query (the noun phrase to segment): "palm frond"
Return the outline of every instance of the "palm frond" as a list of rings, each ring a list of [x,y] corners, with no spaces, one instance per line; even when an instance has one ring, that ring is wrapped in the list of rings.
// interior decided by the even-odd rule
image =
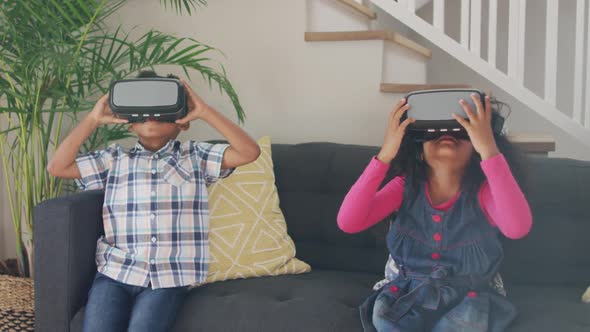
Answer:
[[[206,0],[160,0],[160,2],[166,9],[169,7],[173,8],[178,14],[182,14],[185,10],[190,16],[195,9],[199,6],[203,6],[207,4]]]
[[[236,111],[239,123],[245,121],[245,115],[237,94],[230,82],[224,68],[210,58],[220,51],[190,38],[180,38],[153,30],[149,31],[142,36],[135,40],[129,40],[129,36],[117,29],[113,33],[89,38],[82,48],[80,70],[85,73],[73,78],[73,86],[77,89],[83,88],[89,91],[104,93],[113,80],[127,77],[144,69],[165,65],[179,65],[186,73],[190,69],[198,71],[211,87],[215,86],[229,97]]]
[[[0,1],[0,130],[0,156],[2,175],[7,183],[11,183],[6,190],[15,231],[19,264],[26,266],[28,248],[24,249],[21,230],[31,233],[32,225],[31,209],[42,200],[59,196],[64,185],[70,189],[71,182],[48,176],[45,169],[50,153],[55,150],[67,127],[76,123],[80,116],[91,109],[98,95],[104,94],[113,80],[130,76],[143,69],[166,65],[176,65],[188,75],[190,70],[198,72],[209,85],[228,95],[235,108],[240,122],[244,121],[244,114],[237,95],[222,65],[213,60],[220,51],[190,38],[180,38],[152,30],[137,38],[132,38],[119,27],[113,30],[108,18],[123,6],[128,0],[40,0]],[[115,140],[131,137],[124,125],[102,127],[94,132],[84,144],[82,151],[96,150]],[[196,8],[207,4],[205,0],[160,0],[161,4],[180,13],[192,14]],[[26,275],[27,269],[21,266],[21,271]]]

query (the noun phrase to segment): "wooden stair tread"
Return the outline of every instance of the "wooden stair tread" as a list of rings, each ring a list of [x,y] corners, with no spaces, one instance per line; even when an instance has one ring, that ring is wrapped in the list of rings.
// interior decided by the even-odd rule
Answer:
[[[422,90],[441,89],[464,88],[470,88],[471,86],[463,84],[409,84],[387,83],[382,83],[380,86],[380,91],[386,93],[409,93],[415,91]]]
[[[550,136],[546,135],[524,135],[508,134],[507,139],[519,149],[524,152],[531,153],[546,153],[555,151],[556,147],[556,143],[554,139]]]
[[[432,51],[425,47],[395,32],[386,30],[371,30],[367,31],[345,31],[323,32],[305,32],[305,41],[311,42],[314,41],[347,41],[370,40],[378,40],[391,41],[418,53],[428,58],[432,57]]]
[[[353,0],[337,0],[341,3],[356,11],[370,19],[376,19],[377,15],[375,11],[368,7]]]

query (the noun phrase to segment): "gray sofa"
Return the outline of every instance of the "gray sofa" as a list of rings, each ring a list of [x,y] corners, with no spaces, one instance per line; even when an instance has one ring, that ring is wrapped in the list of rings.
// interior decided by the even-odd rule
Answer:
[[[290,233],[296,244],[298,257],[312,265],[313,272],[303,275],[272,277],[222,282],[195,289],[190,293],[178,317],[174,331],[361,331],[357,307],[369,293],[373,283],[381,278],[387,255],[385,244],[386,222],[360,234],[347,235],[336,227],[336,215],[345,194],[377,151],[375,147],[320,143],[272,146],[279,195]],[[590,281],[590,162],[542,157],[531,157],[525,166],[531,182],[529,199],[534,215],[534,227],[527,237],[518,241],[505,240],[506,256],[502,271],[509,296],[521,312],[509,331],[590,331],[590,304],[582,304],[579,298]],[[102,231],[101,213],[102,193],[95,190],[43,202],[36,207],[34,219],[35,255],[35,304],[37,331],[80,331],[84,313],[84,306],[95,270],[94,259],[95,241]]]

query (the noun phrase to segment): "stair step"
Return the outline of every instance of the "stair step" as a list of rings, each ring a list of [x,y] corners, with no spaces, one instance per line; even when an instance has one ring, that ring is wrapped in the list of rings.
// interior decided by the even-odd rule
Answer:
[[[371,40],[378,40],[391,41],[418,53],[428,58],[431,58],[432,54],[431,50],[395,32],[386,30],[373,30],[369,31],[346,31],[324,32],[305,32],[305,41],[311,42],[316,41],[348,41]]]
[[[343,4],[353,9],[363,15],[373,20],[377,18],[377,15],[375,11],[368,7],[355,1],[356,0],[336,0]]]
[[[442,89],[464,88],[468,88],[472,87],[468,85],[456,84],[407,84],[385,83],[380,84],[380,91],[386,93],[409,93],[415,91],[421,90]]]
[[[507,139],[512,143],[520,150],[527,153],[540,153],[545,154],[549,152],[554,152],[556,148],[556,144],[554,139],[550,136],[544,135],[512,135],[508,134]]]

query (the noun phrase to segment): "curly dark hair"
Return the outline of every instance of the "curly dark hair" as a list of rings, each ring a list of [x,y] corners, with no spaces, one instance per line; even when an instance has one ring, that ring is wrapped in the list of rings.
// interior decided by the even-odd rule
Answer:
[[[155,71],[151,70],[144,70],[140,72],[139,72],[136,78],[170,78],[179,79],[179,77],[173,74],[168,74],[166,77],[158,75]]]
[[[423,143],[416,140],[410,135],[405,135],[403,139],[396,157],[392,162],[388,176],[390,178],[402,175],[411,180],[412,187],[409,192],[410,199],[415,198],[419,189],[418,184],[427,180],[427,170],[429,166],[421,157],[424,150]],[[503,133],[494,132],[494,138],[499,149],[506,159],[513,174],[523,193],[527,194],[526,185],[526,180],[523,168],[525,161],[524,154],[515,147],[507,138]],[[474,151],[463,178],[461,187],[463,192],[469,195],[477,194],[481,186],[485,180],[485,175],[482,170],[480,165],[481,159],[480,155]],[[498,112],[501,103],[497,102],[493,104],[494,112]]]

